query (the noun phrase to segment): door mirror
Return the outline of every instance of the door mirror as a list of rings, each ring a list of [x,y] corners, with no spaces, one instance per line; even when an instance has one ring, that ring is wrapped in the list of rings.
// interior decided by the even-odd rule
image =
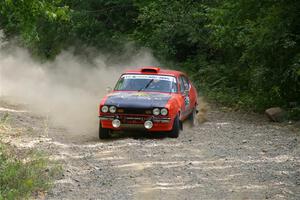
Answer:
[[[112,92],[112,88],[111,87],[107,87],[106,89],[107,93],[108,93]]]

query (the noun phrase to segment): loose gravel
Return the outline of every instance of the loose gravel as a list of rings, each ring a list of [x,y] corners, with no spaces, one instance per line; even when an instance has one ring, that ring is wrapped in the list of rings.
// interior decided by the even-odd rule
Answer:
[[[164,199],[178,200],[187,199],[300,199],[300,130],[290,125],[273,123],[269,122],[261,115],[232,112],[223,112],[218,109],[213,109],[208,112],[208,121],[195,127],[191,128],[184,124],[184,130],[177,139],[166,138],[163,134],[152,136],[136,133],[118,133],[112,140],[100,141],[97,137],[97,124],[93,133],[83,133],[72,134],[66,130],[51,123],[47,117],[41,117],[17,107],[9,108],[5,104],[0,109],[0,120],[8,112],[8,123],[19,132],[13,132],[1,135],[1,141],[14,145],[19,148],[34,148],[47,153],[51,158],[61,164],[63,169],[61,176],[57,178],[52,189],[46,194],[45,199]]]

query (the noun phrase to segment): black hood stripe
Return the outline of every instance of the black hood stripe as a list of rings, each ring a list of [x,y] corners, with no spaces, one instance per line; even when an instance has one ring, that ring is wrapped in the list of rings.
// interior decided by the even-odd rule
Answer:
[[[165,106],[171,97],[171,95],[162,93],[155,93],[135,92],[116,92],[109,96],[108,97],[105,103],[107,105],[114,105],[120,108],[144,108],[165,107]]]

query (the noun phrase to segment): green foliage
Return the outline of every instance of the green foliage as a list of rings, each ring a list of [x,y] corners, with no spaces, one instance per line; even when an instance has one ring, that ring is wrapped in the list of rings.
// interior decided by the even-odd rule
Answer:
[[[158,57],[170,59],[176,62],[182,62],[189,58],[201,53],[206,54],[208,53],[209,44],[207,40],[208,34],[208,30],[203,26],[207,21],[206,14],[208,7],[201,2],[203,1],[194,1],[190,0],[186,1],[180,0],[172,1],[160,0],[158,1],[148,1],[148,3],[144,3],[139,7],[140,13],[138,19],[139,25],[134,34],[135,39],[144,45],[154,50]]]
[[[53,49],[50,47],[56,46],[53,48],[61,48],[59,44],[62,39],[60,38],[66,39],[65,35],[62,30],[51,34],[53,29],[60,30],[62,24],[70,22],[69,10],[68,6],[64,6],[60,0],[25,0],[27,1],[19,0],[6,0],[4,1],[0,1],[0,18],[1,16],[0,26],[4,31],[5,35],[9,38],[13,38],[16,34],[21,36],[20,38],[22,44],[29,48],[35,53],[46,57],[50,57],[52,53],[48,53]],[[39,48],[40,43],[46,48]],[[61,33],[61,35],[57,34]]]
[[[288,113],[289,120],[290,119],[295,120],[299,120],[300,118],[300,106],[296,106],[298,107],[291,108]]]
[[[5,199],[26,199],[33,195],[34,192],[42,192],[49,188],[50,184],[51,177],[55,171],[49,170],[45,170],[49,168],[47,160],[43,158],[39,155],[32,153],[17,157],[18,153],[13,151],[7,147],[0,144],[0,200]]]
[[[0,119],[0,125],[6,123],[9,117],[9,113],[7,112],[5,113],[4,114]]]
[[[86,46],[93,46],[104,51],[112,52],[117,53],[122,47],[125,43],[130,41],[128,35],[135,29],[136,25],[135,19],[138,14],[136,7],[132,0],[113,0],[109,1],[105,0],[91,0],[81,1],[67,0],[64,2],[69,5],[72,10],[71,15],[72,22],[72,26],[70,30],[70,34],[74,41],[75,41]]]
[[[189,0],[176,0],[172,1],[162,0],[153,1],[147,0],[49,0],[26,0],[6,0],[0,2],[0,27],[4,30],[6,37],[10,38],[21,34],[21,42],[35,54],[45,58],[53,58],[63,49],[72,46],[79,50],[83,47],[95,47],[100,50],[117,54],[123,51],[124,44],[133,41],[141,47],[149,47],[161,62],[172,66],[176,65],[178,69],[184,70],[190,74],[202,93],[229,105],[261,111],[270,106],[280,106],[288,108],[291,101],[299,107],[300,103],[300,4],[298,0],[203,0],[199,1]]]
[[[211,9],[209,15],[212,22],[206,26],[212,29],[212,35],[211,40],[217,48],[221,50],[224,57],[220,60],[227,65],[226,71],[236,78],[227,76],[239,91],[248,93],[255,99],[254,103],[263,103],[262,108],[268,106],[281,105],[295,101],[299,103],[300,95],[300,77],[298,73],[299,69],[299,51],[300,53],[299,40],[300,36],[299,29],[300,3],[294,0],[286,1],[268,0],[270,1],[257,1],[253,0],[247,1],[241,0],[237,1],[233,0],[227,0],[222,3],[217,8]],[[266,98],[262,102],[256,101],[262,97]]]

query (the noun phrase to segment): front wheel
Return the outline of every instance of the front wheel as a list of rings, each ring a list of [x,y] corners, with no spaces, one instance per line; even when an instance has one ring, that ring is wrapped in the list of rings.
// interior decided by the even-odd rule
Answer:
[[[102,128],[101,122],[99,122],[99,139],[106,139],[110,138],[110,130],[105,128]]]
[[[180,130],[180,123],[179,116],[177,115],[174,120],[173,126],[171,131],[169,133],[169,137],[174,138],[178,138]]]

